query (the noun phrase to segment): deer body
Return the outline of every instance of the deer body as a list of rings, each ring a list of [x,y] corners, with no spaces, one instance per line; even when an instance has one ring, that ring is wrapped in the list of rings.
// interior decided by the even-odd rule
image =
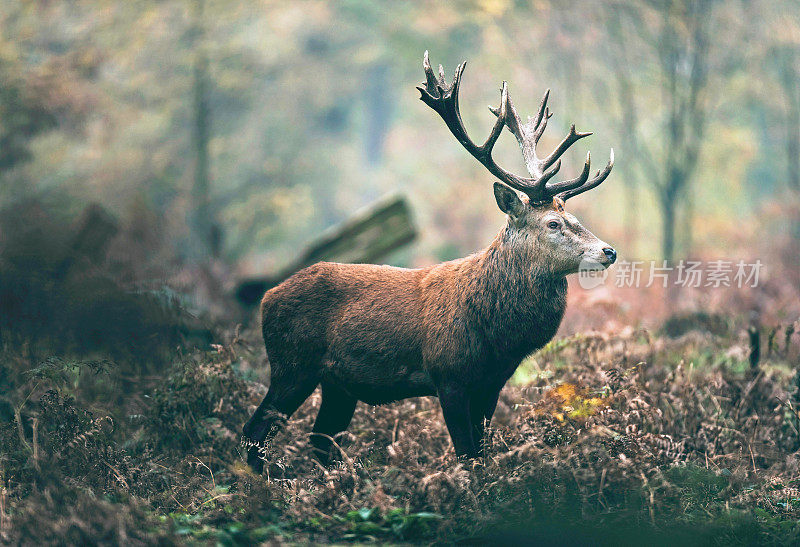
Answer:
[[[385,266],[321,263],[306,269],[266,293],[262,303],[262,329],[269,353],[296,353],[302,348],[313,355],[310,365],[321,383],[334,383],[350,396],[370,404],[382,404],[409,397],[437,394],[433,377],[439,380],[451,374],[480,389],[487,382],[504,384],[524,357],[547,343],[557,331],[566,305],[566,279],[533,270],[502,244],[504,231],[489,248],[471,256],[423,269],[407,269]],[[310,371],[296,371],[298,377]]]
[[[487,248],[467,257],[421,269],[407,269],[385,266],[320,263],[303,270],[266,293],[261,304],[263,334],[271,369],[269,392],[244,428],[244,435],[254,443],[262,442],[321,385],[322,401],[311,439],[319,459],[327,463],[332,437],[348,427],[358,401],[376,405],[416,396],[437,395],[457,455],[477,456],[483,439],[485,422],[491,420],[500,392],[524,357],[545,345],[556,334],[566,307],[567,275],[576,272],[587,259],[605,268],[616,260],[616,252],[583,227],[574,216],[564,211],[564,200],[600,184],[610,172],[612,163],[589,180],[589,158],[580,177],[570,181],[548,182],[560,166],[559,156],[575,141],[587,135],[573,129],[550,157],[539,159],[534,148],[550,116],[545,97],[536,118],[523,125],[510,102],[504,82],[501,106],[492,112],[499,118],[484,146],[476,146],[466,135],[457,106],[457,90],[464,64],[460,66],[451,86],[434,76],[425,54],[426,83],[422,99],[439,113],[462,145],[505,184],[495,182],[494,191],[498,206],[507,216],[507,224]],[[493,163],[491,149],[504,125],[518,138],[533,178],[525,179],[508,173]],[[257,471],[264,465],[257,444],[248,451],[248,461]]]

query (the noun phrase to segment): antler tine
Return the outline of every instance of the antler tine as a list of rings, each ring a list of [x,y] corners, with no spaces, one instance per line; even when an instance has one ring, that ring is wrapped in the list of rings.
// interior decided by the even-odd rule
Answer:
[[[547,104],[548,98],[549,100],[550,89],[547,89],[540,103],[540,106],[533,126],[535,130],[533,133],[533,141],[538,144],[538,143],[547,126],[548,121],[553,115]]]
[[[429,60],[428,51],[426,51],[424,55],[423,64],[424,71],[426,76],[426,88],[429,90],[435,90],[438,86],[441,90],[441,87],[436,85],[439,83],[434,75]]]
[[[546,168],[559,158],[570,147],[576,142],[581,139],[591,135],[591,132],[577,132],[575,126],[573,123],[568,134],[550,155],[547,156],[542,162],[543,168]]]
[[[540,124],[543,120],[543,116],[549,111],[547,108],[547,102],[549,98],[550,89],[548,88],[542,98],[535,121],[533,125],[534,127],[538,128]],[[549,116],[544,118],[545,122]]]
[[[516,113],[513,110],[513,106],[511,105],[507,87],[507,83],[503,81],[501,89],[501,102],[497,119],[490,133],[482,147],[483,149],[488,150],[489,156],[490,158],[493,147],[500,135],[504,126],[508,124],[508,120],[509,112],[512,112],[515,117]]]
[[[564,191],[571,190],[580,187],[587,181],[590,171],[590,167],[591,159],[590,152],[587,152],[587,157],[581,174],[577,177],[571,180],[548,184],[547,189],[548,193],[554,195]]]
[[[524,136],[522,133],[522,124],[507,90],[507,84],[504,80],[501,93],[501,103],[500,107],[496,108],[489,106],[489,111],[499,118],[504,118],[506,126],[512,134],[514,134],[520,144],[524,141]],[[501,112],[505,106],[505,113]]]
[[[614,153],[612,147],[610,154],[610,159],[608,164],[602,170],[598,170],[596,176],[584,184],[569,190],[563,191],[555,195],[565,201],[570,198],[594,188],[600,184],[609,176],[614,164]],[[587,159],[587,167],[588,165],[588,157]]]

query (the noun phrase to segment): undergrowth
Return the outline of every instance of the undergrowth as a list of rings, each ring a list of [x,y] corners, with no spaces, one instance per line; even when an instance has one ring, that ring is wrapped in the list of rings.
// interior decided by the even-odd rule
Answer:
[[[256,333],[248,332],[208,352],[177,353],[166,372],[130,382],[113,359],[72,360],[52,357],[36,363],[5,347],[0,374],[18,379],[0,407],[0,538],[9,543],[208,543],[390,541],[404,542],[467,541],[482,543],[583,543],[790,544],[800,540],[800,443],[795,344],[778,344],[755,370],[750,368],[742,335],[691,331],[674,339],[629,329],[614,335],[586,334],[556,341],[523,366],[524,379],[504,389],[482,458],[472,461],[456,460],[435,398],[413,399],[377,408],[360,405],[350,429],[336,440],[341,451],[337,463],[325,471],[311,459],[307,439],[320,397],[314,394],[272,443],[264,476],[256,476],[241,462],[240,428],[264,393],[262,355]]]

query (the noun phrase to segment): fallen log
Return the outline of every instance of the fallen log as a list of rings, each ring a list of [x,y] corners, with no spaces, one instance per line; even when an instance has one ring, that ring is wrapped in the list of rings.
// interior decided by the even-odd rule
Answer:
[[[248,307],[257,304],[265,292],[300,270],[321,261],[329,261],[349,263],[375,263],[384,258],[394,251],[406,246],[416,238],[417,232],[413,222],[410,207],[406,199],[401,196],[394,195],[380,200],[356,213],[342,223],[328,229],[314,241],[291,263],[273,274],[244,279],[237,285],[235,293],[237,300],[243,305]]]

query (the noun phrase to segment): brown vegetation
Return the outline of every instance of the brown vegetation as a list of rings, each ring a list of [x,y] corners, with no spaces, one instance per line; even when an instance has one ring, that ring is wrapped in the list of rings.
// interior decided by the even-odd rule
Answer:
[[[261,355],[253,332],[209,353],[180,358],[165,381],[134,387],[123,407],[110,407],[90,398],[98,374],[111,383],[116,371],[92,372],[88,363],[75,362],[76,372],[52,362],[35,370],[10,396],[2,426],[3,538],[8,541],[49,541],[56,537],[105,543],[197,540],[230,542],[275,539],[301,541],[463,539],[507,540],[556,538],[566,530],[602,543],[685,534],[692,543],[781,543],[798,539],[800,425],[795,372],[787,365],[798,357],[797,337],[783,328],[768,358],[754,371],[747,366],[745,339],[737,331],[720,336],[694,329],[675,340],[632,328],[615,335],[587,334],[554,341],[524,366],[527,382],[507,387],[502,394],[484,458],[468,462],[455,460],[436,400],[414,399],[384,407],[358,407],[351,430],[336,439],[342,462],[326,471],[311,458],[307,434],[320,398],[316,393],[289,422],[269,453],[271,464],[262,478],[247,471],[239,454],[237,429],[265,389],[259,381],[245,380],[260,368]],[[4,374],[19,373],[31,365],[5,353]]]

